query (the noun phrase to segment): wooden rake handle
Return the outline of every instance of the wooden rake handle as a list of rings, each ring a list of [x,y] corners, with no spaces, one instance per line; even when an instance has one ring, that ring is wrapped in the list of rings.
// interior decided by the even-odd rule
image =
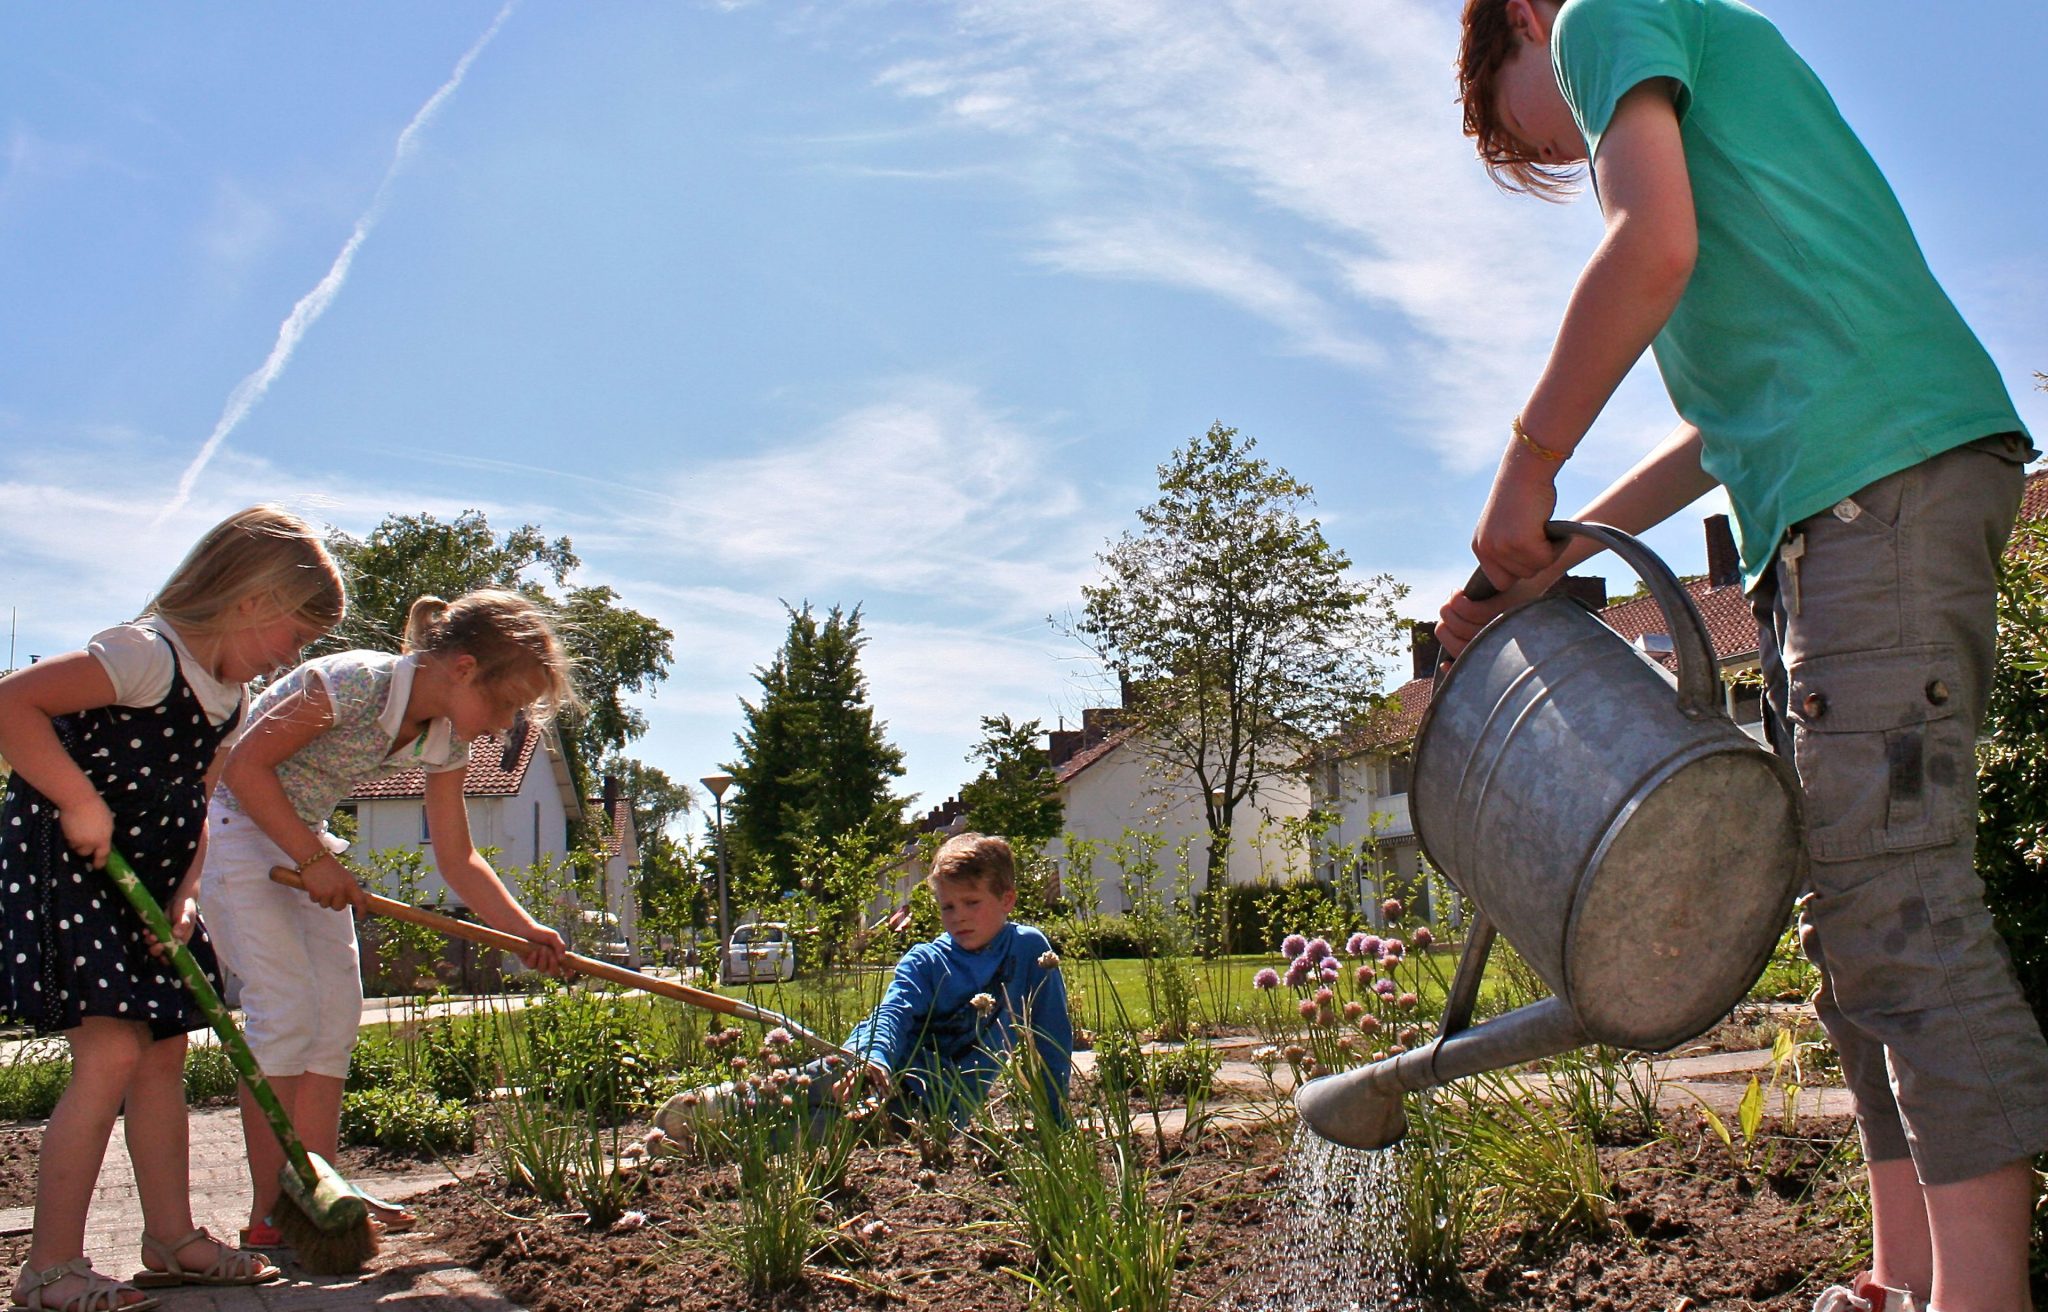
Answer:
[[[780,1014],[725,995],[660,978],[575,953],[564,953],[564,963],[572,971],[726,1015],[788,1030],[792,1036],[819,1055],[836,1055],[858,1064],[856,1055]],[[375,894],[366,894],[366,908],[380,916],[423,926],[437,932],[517,954],[532,950],[534,943],[514,935],[419,908]],[[303,879],[289,867],[275,866],[269,874],[273,882],[304,891]]]

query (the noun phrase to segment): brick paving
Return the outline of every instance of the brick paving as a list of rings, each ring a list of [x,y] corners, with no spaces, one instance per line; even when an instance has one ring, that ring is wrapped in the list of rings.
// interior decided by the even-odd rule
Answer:
[[[166,1312],[342,1312],[354,1309],[403,1307],[408,1312],[518,1312],[518,1307],[435,1245],[432,1235],[413,1233],[384,1237],[383,1250],[362,1274],[350,1277],[311,1277],[285,1261],[286,1277],[266,1286],[223,1288],[190,1287],[156,1291]],[[230,1108],[195,1110],[190,1114],[194,1221],[231,1240],[246,1220],[247,1178],[238,1113]],[[125,1278],[138,1269],[141,1213],[128,1154],[118,1126],[109,1149],[88,1219],[87,1254],[99,1271]],[[425,1170],[407,1175],[352,1175],[351,1182],[380,1197],[397,1201],[447,1182],[446,1173]],[[27,1234],[32,1224],[32,1208],[0,1209],[0,1234]]]

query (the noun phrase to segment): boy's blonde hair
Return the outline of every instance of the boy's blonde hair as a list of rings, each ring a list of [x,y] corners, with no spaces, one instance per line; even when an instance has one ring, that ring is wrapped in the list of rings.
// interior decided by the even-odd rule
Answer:
[[[977,883],[987,892],[997,896],[1014,891],[1016,885],[1014,852],[1004,837],[965,832],[948,839],[934,855],[926,882],[936,894],[942,882]]]
[[[403,651],[471,656],[477,661],[478,677],[486,687],[538,676],[545,689],[535,698],[532,718],[544,722],[560,711],[580,704],[572,685],[572,663],[547,614],[532,599],[508,589],[489,588],[472,591],[450,602],[434,596],[422,596],[409,607],[402,644]]]
[[[264,619],[293,617],[325,632],[340,624],[347,606],[342,575],[317,533],[304,519],[278,506],[265,504],[244,509],[217,524],[191,549],[143,612],[166,620],[186,635],[216,633],[228,627],[238,604],[251,596],[261,596],[275,612]]]

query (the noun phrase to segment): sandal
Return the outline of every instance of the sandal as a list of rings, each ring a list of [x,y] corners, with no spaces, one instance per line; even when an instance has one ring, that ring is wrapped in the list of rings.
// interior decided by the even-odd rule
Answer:
[[[149,1312],[159,1306],[159,1299],[145,1295],[128,1302],[124,1295],[142,1293],[137,1287],[96,1272],[87,1259],[82,1256],[38,1272],[25,1264],[12,1290],[12,1306],[29,1309],[33,1312]],[[44,1291],[50,1286],[75,1276],[87,1282],[85,1289],[68,1300],[53,1303],[45,1300]]]
[[[141,1240],[145,1267],[131,1279],[136,1287],[157,1288],[189,1285],[208,1286],[247,1286],[270,1282],[279,1278],[283,1271],[259,1252],[238,1249],[213,1238],[202,1226],[172,1241],[162,1241],[146,1233]],[[213,1245],[213,1259],[202,1268],[188,1269],[179,1260],[178,1253],[184,1248],[201,1240]],[[146,1265],[153,1255],[165,1263],[164,1269],[151,1268]],[[112,1312],[134,1312],[130,1307]]]

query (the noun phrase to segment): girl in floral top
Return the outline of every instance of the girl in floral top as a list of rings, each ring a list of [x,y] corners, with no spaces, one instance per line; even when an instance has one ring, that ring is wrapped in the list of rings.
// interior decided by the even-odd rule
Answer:
[[[427,822],[438,873],[482,920],[533,945],[522,957],[532,967],[553,972],[563,964],[564,940],[524,910],[473,844],[462,794],[469,740],[509,730],[520,713],[542,723],[572,698],[567,655],[543,613],[517,592],[491,589],[469,593],[452,603],[428,596],[414,603],[408,616],[403,655],[352,650],[309,661],[266,690],[252,708],[249,727],[230,757],[210,821],[214,837],[201,882],[201,900],[223,964],[241,979],[248,1040],[308,1150],[332,1159],[338,1144],[340,1108],[363,999],[352,908],[361,909],[366,893],[335,857],[347,845],[324,828],[334,808],[358,783],[411,767],[424,767]],[[284,1159],[274,1133],[245,1090],[241,1107],[254,1194],[245,1244],[274,1245],[281,1240],[270,1221]],[[305,883],[304,895],[270,880],[269,871],[279,865],[296,868]],[[391,1229],[411,1224],[409,1212],[373,1208],[373,1216]]]

